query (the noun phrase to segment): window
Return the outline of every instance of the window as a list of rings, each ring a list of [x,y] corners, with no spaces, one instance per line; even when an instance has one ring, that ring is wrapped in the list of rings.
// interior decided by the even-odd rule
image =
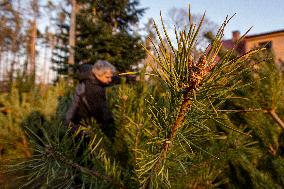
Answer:
[[[272,50],[272,41],[264,41],[266,42],[261,42],[257,45],[259,45],[259,47],[266,48],[268,50]]]

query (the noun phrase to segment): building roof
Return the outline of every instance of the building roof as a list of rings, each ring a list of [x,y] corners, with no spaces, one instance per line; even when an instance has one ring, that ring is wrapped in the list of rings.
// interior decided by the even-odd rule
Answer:
[[[252,39],[250,38],[260,37],[268,35],[278,34],[283,33],[284,35],[284,30],[276,30],[278,31],[267,32],[258,34],[250,35],[245,36],[245,39]]]
[[[245,45],[246,41],[248,41],[252,39],[260,37],[264,37],[274,35],[284,35],[284,30],[276,30],[278,31],[267,32],[258,34],[250,35],[245,36],[243,40],[241,41],[236,45],[233,38],[232,39],[224,40],[222,41],[223,45],[224,48],[229,49],[233,49],[235,46],[235,49],[238,54],[241,54],[245,53]],[[237,40],[236,38],[235,40]]]

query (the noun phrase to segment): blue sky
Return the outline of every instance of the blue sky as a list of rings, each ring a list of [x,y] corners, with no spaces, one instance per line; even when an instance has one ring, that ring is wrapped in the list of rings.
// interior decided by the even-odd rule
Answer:
[[[203,14],[206,10],[206,18],[215,23],[221,25],[227,15],[232,15],[236,12],[235,16],[226,28],[225,33],[225,38],[231,38],[231,32],[235,30],[239,30],[242,34],[246,32],[250,27],[253,27],[249,34],[249,35],[254,34],[279,30],[284,30],[284,0],[140,0],[140,7],[148,7],[141,21],[142,23],[146,22],[148,18],[153,18],[158,21],[159,19],[159,12],[162,11],[163,17],[166,19],[167,14],[170,9],[174,7],[179,8],[187,7],[190,2],[192,14]]]

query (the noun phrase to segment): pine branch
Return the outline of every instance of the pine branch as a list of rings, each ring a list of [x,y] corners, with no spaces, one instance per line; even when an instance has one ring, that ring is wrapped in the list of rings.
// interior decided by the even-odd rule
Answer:
[[[178,112],[173,114],[173,119],[169,116],[168,121],[156,106],[151,106],[150,112],[153,118],[152,123],[162,132],[166,132],[166,136],[158,136],[148,144],[157,144],[158,151],[152,151],[153,146],[151,146],[150,154],[141,156],[137,171],[142,185],[147,188],[159,185],[157,180],[161,180],[166,186],[170,187],[167,168],[166,167],[166,160],[170,153],[176,151],[172,147],[177,137],[178,131],[184,126],[186,116],[196,101],[197,97],[204,100],[209,99],[211,105],[207,108],[212,108],[217,115],[216,107],[213,107],[213,103],[221,104],[225,102],[227,96],[235,90],[240,83],[237,79],[239,72],[242,71],[241,63],[248,59],[252,55],[260,50],[250,51],[241,56],[237,56],[232,59],[229,59],[231,52],[227,52],[220,61],[216,61],[219,52],[222,48],[222,40],[224,28],[231,18],[227,18],[219,30],[209,48],[195,61],[193,57],[193,50],[197,39],[196,38],[202,24],[204,18],[204,14],[199,25],[191,25],[189,32],[185,30],[180,32],[175,31],[177,43],[177,49],[172,47],[161,17],[161,20],[166,39],[169,44],[169,48],[167,48],[156,24],[154,25],[158,36],[160,40],[160,45],[156,46],[152,41],[155,52],[154,55],[144,47],[144,48],[158,65],[152,67],[154,71],[165,85],[170,92],[170,106],[172,110],[178,110]],[[243,133],[230,127],[227,127],[238,132]],[[203,115],[208,111],[202,111]],[[210,99],[214,99],[212,103]],[[218,124],[222,123],[218,121]],[[226,127],[224,124],[221,125]]]
[[[189,95],[193,93],[197,88],[201,86],[203,81],[208,74],[213,70],[216,65],[216,63],[214,64],[210,64],[210,65],[206,67],[207,63],[205,55],[200,57],[198,62],[199,63],[195,64],[191,61],[188,66],[190,74],[189,85],[188,83],[189,86],[184,89],[183,94],[183,100],[181,104],[179,112],[177,117],[167,138],[164,143],[160,154],[159,159],[154,166],[154,170],[158,169],[160,166],[161,162],[165,159],[173,141],[176,137],[177,130],[182,126],[187,112],[190,110],[191,105],[191,101]]]
[[[50,156],[68,166],[72,168],[74,168],[82,172],[91,176],[94,176],[110,183],[116,188],[122,189],[126,189],[126,187],[122,184],[118,182],[113,178],[109,176],[105,175],[102,174],[97,171],[89,169],[78,164],[68,159],[58,152],[54,150],[51,146],[46,146],[46,151]]]

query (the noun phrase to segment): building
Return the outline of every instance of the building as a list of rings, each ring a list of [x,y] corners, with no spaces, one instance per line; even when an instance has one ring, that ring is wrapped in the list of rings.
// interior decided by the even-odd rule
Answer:
[[[253,35],[249,35],[245,36],[243,40],[240,42],[236,48],[236,50],[238,54],[242,54],[249,51],[250,50],[259,47],[265,47],[273,52],[275,56],[275,59],[276,63],[283,62],[284,60],[284,30],[278,30],[280,31],[276,31],[264,33]],[[233,31],[232,34],[232,39],[226,40],[223,41],[223,46],[228,49],[232,49],[236,41],[240,39],[241,36],[239,31]]]

